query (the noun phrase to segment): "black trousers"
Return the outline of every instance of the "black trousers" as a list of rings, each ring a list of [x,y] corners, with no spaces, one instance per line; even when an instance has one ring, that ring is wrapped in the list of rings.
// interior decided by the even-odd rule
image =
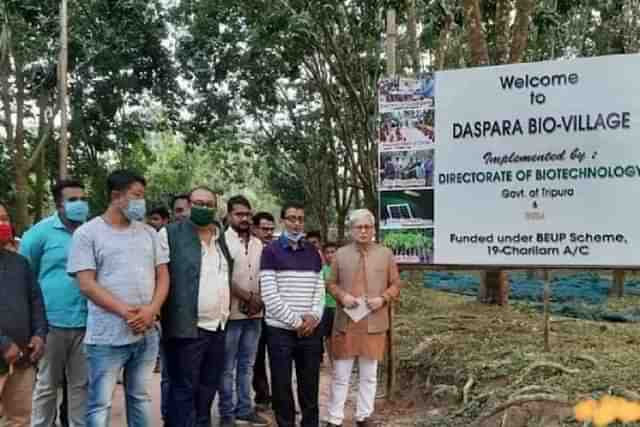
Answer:
[[[168,427],[211,427],[211,408],[215,397],[221,385],[221,380],[224,367],[225,341],[225,331],[214,332],[198,329],[199,336],[195,338],[172,338],[165,340],[165,354],[169,376]]]
[[[317,328],[311,337],[298,337],[297,332],[278,328],[268,327],[268,347],[272,377],[272,391],[273,407],[278,427],[295,427],[295,406],[292,389],[292,381],[293,365],[295,361],[297,384],[297,392],[302,414],[302,420],[301,427],[317,427],[319,423],[319,375],[322,353],[322,338]]]
[[[61,427],[69,427],[68,412],[68,392],[67,388],[66,371],[63,377],[62,390],[63,394],[62,397],[62,401],[59,408],[59,416]]]
[[[255,393],[255,403],[260,404],[269,403],[271,400],[271,391],[266,367],[267,345],[267,327],[263,320],[262,330],[260,338],[254,367],[253,386]]]

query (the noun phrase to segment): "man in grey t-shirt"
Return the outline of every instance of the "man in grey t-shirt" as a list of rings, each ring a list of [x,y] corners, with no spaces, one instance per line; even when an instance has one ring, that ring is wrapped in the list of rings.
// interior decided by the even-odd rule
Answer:
[[[149,387],[158,351],[158,334],[154,324],[168,293],[169,283],[167,265],[168,259],[159,249],[157,234],[154,229],[141,222],[145,216],[144,192],[146,181],[131,171],[117,171],[108,176],[107,187],[111,200],[105,213],[82,226],[75,232],[69,255],[68,273],[77,276],[80,289],[89,300],[87,326],[85,338],[89,370],[89,386],[87,408],[87,427],[109,427],[111,402],[119,372],[124,369],[128,427],[151,426],[151,396]]]

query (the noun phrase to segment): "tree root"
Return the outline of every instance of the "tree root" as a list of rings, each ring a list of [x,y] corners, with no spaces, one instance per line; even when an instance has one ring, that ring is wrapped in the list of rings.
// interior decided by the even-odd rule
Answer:
[[[468,380],[463,388],[463,405],[467,405],[469,403],[471,390],[474,385],[475,381],[473,376],[470,376]]]
[[[435,386],[434,390],[431,395],[435,398],[450,397],[457,399],[459,399],[459,391],[457,387],[452,385],[442,384]]]
[[[460,319],[469,319],[474,320],[479,318],[480,317],[472,314],[462,314],[457,317]]]
[[[504,413],[501,424],[501,427],[505,427],[507,426],[508,414],[508,409],[504,411]]]
[[[563,318],[555,319],[551,318],[550,321],[550,323],[561,323],[572,322],[576,322],[584,319],[570,318]]]
[[[533,393],[553,394],[553,390],[547,387],[538,385],[529,385],[531,386],[526,386],[516,391],[510,395],[509,399],[514,399],[520,396]]]
[[[522,395],[522,396],[512,399],[500,405],[479,419],[475,424],[480,425],[493,416],[514,406],[521,405],[532,402],[539,402],[541,401],[568,405],[569,403],[565,397],[552,394],[541,393],[541,394]]]
[[[636,392],[626,389],[622,387],[614,386],[609,389],[609,394],[625,398],[625,399],[635,401],[640,401],[640,395]]]
[[[480,395],[474,399],[470,399],[470,404],[472,400],[478,402],[485,400],[496,394],[497,392],[498,391],[494,390]],[[454,418],[455,417],[462,415],[466,410],[468,405],[463,405],[461,408],[452,414]]]
[[[570,375],[575,375],[581,372],[577,369],[572,369],[564,366],[558,363],[550,362],[541,361],[533,363],[530,367],[528,367],[519,379],[514,385],[521,384],[527,376],[537,369],[545,367],[554,369]]]
[[[593,366],[594,367],[598,367],[599,365],[598,361],[593,357],[585,354],[582,354],[574,356],[575,359],[590,362]]]

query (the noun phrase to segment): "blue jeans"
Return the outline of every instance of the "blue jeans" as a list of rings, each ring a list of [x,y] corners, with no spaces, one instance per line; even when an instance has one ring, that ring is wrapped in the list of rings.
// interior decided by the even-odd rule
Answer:
[[[169,379],[168,427],[211,427],[211,406],[220,386],[225,356],[225,331],[221,330],[214,332],[198,328],[198,338],[169,338],[164,341],[165,358],[167,364]]]
[[[225,348],[226,356],[219,407],[221,417],[245,417],[251,414],[254,409],[251,396],[252,388],[253,371],[262,327],[262,319],[248,319],[246,320],[232,320],[228,322]],[[234,389],[237,396],[237,405],[234,396]]]
[[[124,382],[126,406],[126,415],[128,427],[151,427],[152,423],[151,414],[151,387],[153,371],[158,353],[159,338],[157,330],[150,331],[140,340],[134,343],[121,346],[99,345],[86,345],[89,377],[89,384],[87,408],[87,427],[111,427],[110,421],[113,394],[120,371],[124,368]]]

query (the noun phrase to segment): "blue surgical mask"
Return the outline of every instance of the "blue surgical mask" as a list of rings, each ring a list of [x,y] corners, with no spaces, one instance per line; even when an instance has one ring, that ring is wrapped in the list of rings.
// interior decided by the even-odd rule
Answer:
[[[86,222],[89,214],[89,206],[87,202],[83,200],[78,200],[74,201],[64,201],[64,212],[66,219],[73,222],[82,223]]]
[[[301,241],[304,236],[303,233],[293,233],[286,230],[284,232],[285,237],[289,240],[295,243],[297,243]]]
[[[144,199],[137,199],[133,200],[128,200],[128,204],[127,208],[123,212],[129,221],[143,221],[145,217],[146,213],[146,203]]]

